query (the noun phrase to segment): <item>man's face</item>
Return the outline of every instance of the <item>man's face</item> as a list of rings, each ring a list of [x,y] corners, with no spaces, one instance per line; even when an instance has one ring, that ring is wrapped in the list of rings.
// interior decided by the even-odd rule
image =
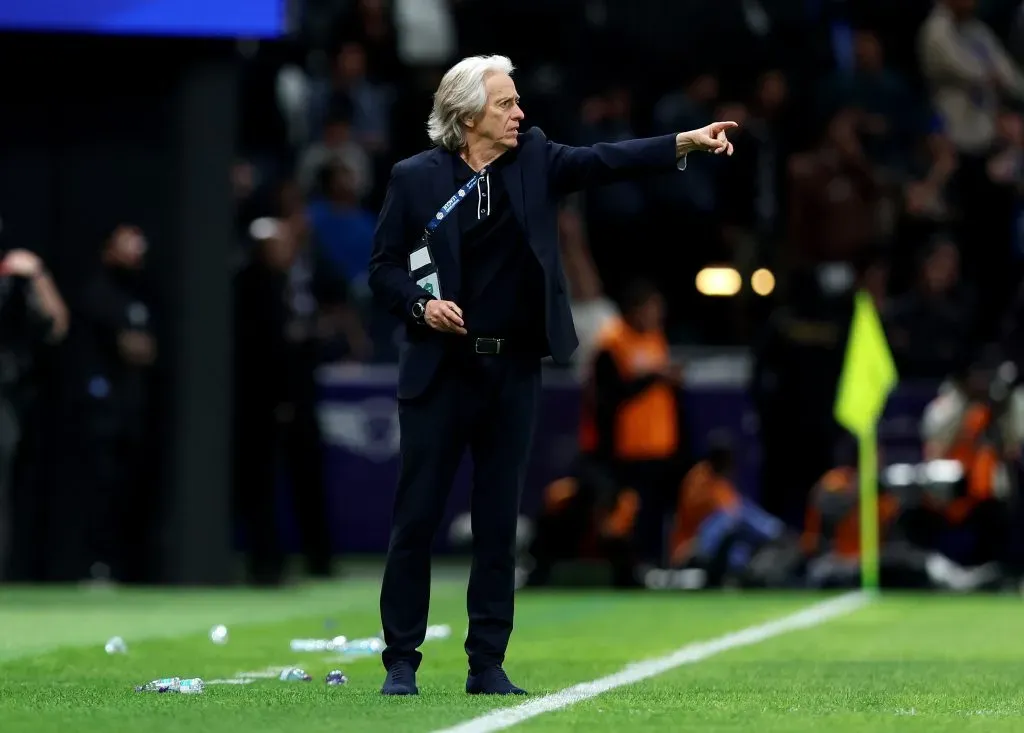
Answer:
[[[636,315],[637,324],[643,332],[654,332],[659,331],[663,328],[665,306],[661,295],[652,295],[643,304],[638,307]]]
[[[781,107],[785,102],[788,92],[786,79],[782,72],[773,69],[762,77],[758,94],[761,105],[768,110],[775,110]]]
[[[467,127],[481,137],[505,148],[514,148],[518,143],[519,126],[525,115],[519,105],[519,97],[514,83],[509,75],[496,73],[489,76],[485,82],[487,101],[483,110],[475,119],[467,122]]]
[[[855,52],[857,67],[861,70],[867,72],[876,72],[881,70],[884,64],[881,44],[876,36],[872,32],[863,31],[857,34],[855,44]]]
[[[959,252],[952,243],[941,243],[929,257],[925,264],[925,277],[926,285],[930,292],[937,294],[942,294],[947,292],[955,285],[959,275]]]
[[[347,43],[341,49],[338,54],[336,62],[337,66],[337,70],[340,77],[347,80],[358,80],[365,76],[366,70],[366,57],[364,49],[361,45],[354,43]]]
[[[109,257],[115,265],[127,269],[138,269],[142,267],[147,247],[147,242],[141,230],[134,226],[124,225],[117,228],[111,238],[109,250]]]
[[[346,201],[355,198],[356,186],[356,180],[352,169],[345,165],[341,164],[336,164],[333,168],[330,179],[330,195],[333,199]]]

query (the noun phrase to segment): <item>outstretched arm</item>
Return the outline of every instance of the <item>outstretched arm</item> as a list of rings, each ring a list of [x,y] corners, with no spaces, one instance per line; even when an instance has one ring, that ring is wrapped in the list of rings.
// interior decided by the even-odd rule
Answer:
[[[734,146],[727,140],[726,131],[737,126],[736,122],[716,122],[700,129],[676,134],[611,143],[599,143],[592,146],[574,147],[547,141],[549,172],[552,189],[558,196],[592,186],[597,186],[666,172],[673,169],[684,170],[689,152],[702,151],[732,155]]]

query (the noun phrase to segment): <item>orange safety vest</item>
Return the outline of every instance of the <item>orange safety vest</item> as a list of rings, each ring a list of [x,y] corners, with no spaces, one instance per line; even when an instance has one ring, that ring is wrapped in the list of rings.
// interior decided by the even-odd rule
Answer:
[[[735,512],[740,506],[740,497],[732,482],[722,476],[715,474],[708,461],[701,461],[687,473],[680,484],[675,521],[670,543],[672,563],[678,565],[683,563],[692,555],[694,542],[700,525],[709,517],[719,511]]]
[[[673,387],[664,383],[655,383],[641,393],[619,404],[614,426],[614,457],[623,460],[640,460],[663,459],[672,456],[677,451],[679,435],[676,395]],[[629,382],[669,365],[669,350],[667,341],[662,332],[640,333],[632,329],[620,318],[604,328],[599,336],[595,353],[610,352],[622,380]],[[592,376],[584,394],[579,433],[580,448],[584,452],[592,452],[597,449],[599,439],[596,421],[596,398]]]
[[[971,404],[965,412],[957,438],[946,454],[945,458],[958,461],[963,467],[966,483],[966,495],[953,499],[946,509],[946,515],[954,524],[963,521],[977,503],[993,497],[994,492],[993,479],[999,463],[999,457],[995,449],[984,440],[984,432],[989,427],[992,417],[990,408],[981,404]]]
[[[805,528],[801,540],[801,545],[806,555],[816,555],[819,549],[822,528],[821,523],[821,516],[814,504],[814,496],[818,491],[847,492],[858,497],[857,475],[854,469],[847,467],[838,467],[827,472],[813,489],[805,520]],[[858,500],[844,518],[836,525],[835,535],[832,539],[832,552],[842,557],[856,560],[860,555],[860,509]],[[895,497],[884,493],[878,497],[879,534],[881,540],[899,512],[899,505]]]

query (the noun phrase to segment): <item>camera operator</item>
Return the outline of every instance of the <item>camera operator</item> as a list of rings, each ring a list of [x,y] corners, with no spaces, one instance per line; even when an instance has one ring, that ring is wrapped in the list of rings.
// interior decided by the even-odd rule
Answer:
[[[0,259],[0,580],[6,575],[10,539],[13,465],[21,439],[23,422],[31,405],[30,379],[40,345],[59,343],[66,334],[68,326],[68,309],[40,257],[24,249],[14,249],[4,253]]]
[[[939,541],[950,543],[950,555],[967,565],[1006,561],[1018,463],[1024,438],[1024,388],[1016,384],[1016,369],[992,349],[943,385],[938,396],[926,407],[921,426],[925,461],[948,460],[959,462],[963,472],[962,488],[948,498],[933,496],[915,510],[917,522],[907,517],[907,525],[919,544],[929,545]]]

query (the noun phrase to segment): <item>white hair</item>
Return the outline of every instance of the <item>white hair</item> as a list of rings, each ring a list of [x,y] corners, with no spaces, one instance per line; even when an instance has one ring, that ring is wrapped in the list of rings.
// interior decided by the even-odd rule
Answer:
[[[460,61],[445,73],[434,95],[433,107],[427,122],[428,136],[433,144],[452,151],[458,150],[465,144],[464,121],[469,118],[474,118],[485,108],[487,97],[485,83],[487,78],[494,73],[512,74],[515,68],[508,57],[497,55],[467,57]]]

